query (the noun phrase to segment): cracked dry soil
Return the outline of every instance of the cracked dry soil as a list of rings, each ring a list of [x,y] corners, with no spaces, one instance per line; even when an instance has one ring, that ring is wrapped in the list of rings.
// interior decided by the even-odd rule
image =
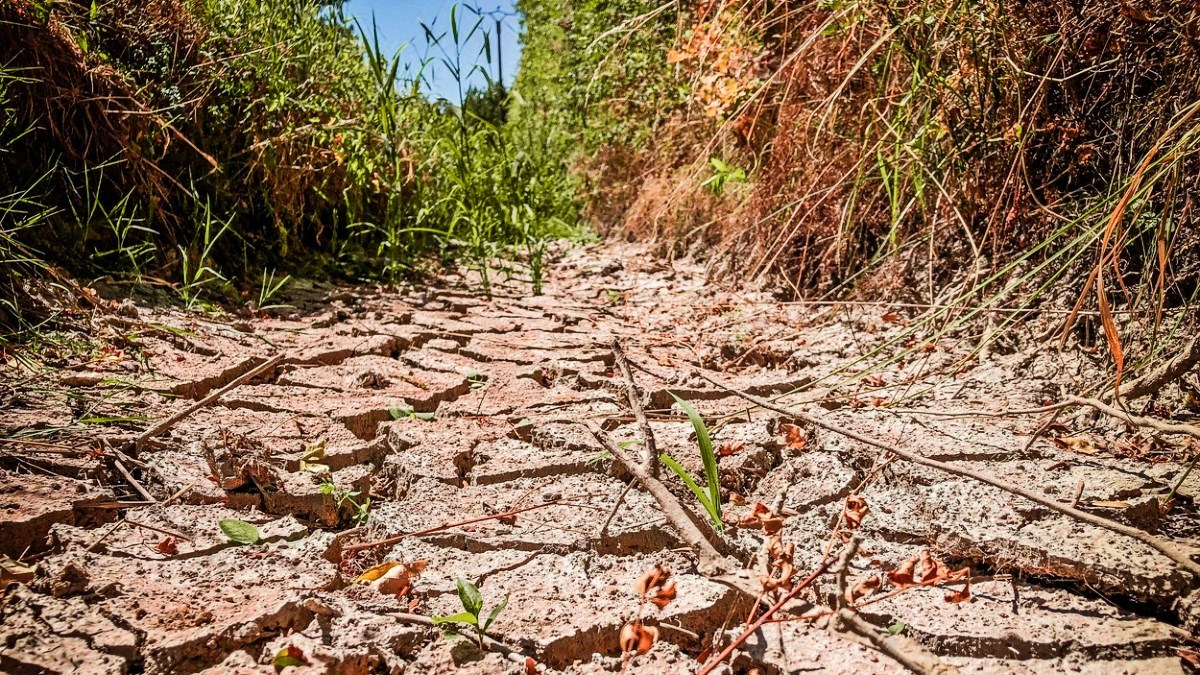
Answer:
[[[1179,673],[1194,624],[1191,596],[1199,581],[1141,542],[1069,518],[983,484],[898,462],[879,469],[880,452],[828,432],[809,428],[803,450],[785,444],[781,416],[756,409],[695,376],[700,368],[737,389],[802,407],[924,455],[973,468],[1165,536],[1190,550],[1197,544],[1193,501],[1200,475],[1183,481],[1173,511],[1163,514],[1156,501],[1185,469],[1170,452],[1156,460],[1111,450],[1133,434],[1119,425],[1082,414],[1061,419],[1062,435],[1086,433],[1111,442],[1086,454],[1030,437],[1043,418],[918,415],[901,409],[990,411],[1038,406],[1076,379],[1100,374],[1097,354],[997,348],[964,370],[959,361],[976,347],[969,337],[945,337],[899,362],[883,363],[900,348],[861,358],[908,329],[909,319],[877,306],[786,304],[764,293],[719,288],[691,262],[655,263],[638,248],[610,244],[567,253],[549,268],[544,295],[531,297],[515,286],[487,299],[449,277],[430,288],[387,293],[367,289],[293,288],[294,313],[222,322],[163,308],[122,306],[121,315],[97,315],[95,335],[123,334],[126,347],[50,374],[9,362],[0,419],[3,436],[61,430],[0,446],[0,553],[36,565],[36,573],[8,586],[0,610],[0,670],[11,673],[276,673],[270,662],[282,648],[298,648],[310,665],[286,667],[288,673],[526,673],[528,655],[542,674],[619,672],[619,628],[637,612],[636,580],[657,562],[674,571],[679,599],[647,619],[661,627],[661,641],[629,664],[629,672],[694,673],[716,637],[720,647],[740,631],[749,609],[745,596],[696,572],[695,560],[647,493],[634,485],[602,536],[602,524],[631,480],[573,420],[594,419],[620,441],[640,438],[608,345],[617,337],[633,362],[659,447],[702,476],[692,428],[668,393],[690,400],[709,418],[714,441],[737,449],[719,460],[729,548],[750,567],[762,532],[735,526],[756,502],[770,504],[783,494],[784,531],[802,575],[817,566],[846,497],[856,488],[870,506],[851,580],[895,566],[926,548],[976,576],[970,602],[945,603],[945,588],[917,588],[863,607],[862,617],[901,632],[964,673]],[[742,645],[722,672],[891,673],[902,666],[867,645],[807,620],[772,623]],[[508,605],[488,634],[517,651],[478,653],[404,617],[457,613],[456,578],[475,579],[489,606],[509,595]],[[183,410],[277,353],[283,362],[201,408],[137,451],[118,453],[149,421],[78,425],[78,420],[138,416],[154,421]],[[385,560],[428,564],[404,599],[350,581],[364,569]],[[230,546],[217,524],[227,517],[248,520],[261,530],[257,545]],[[332,494],[302,462],[315,441],[323,441]],[[434,529],[342,558],[345,546]],[[540,509],[440,530],[441,525],[530,506]],[[663,475],[683,504],[702,512],[682,483]],[[356,526],[354,504],[370,496],[369,521]],[[834,579],[821,579],[808,600],[834,593]],[[883,364],[872,378],[852,380],[869,362]]]

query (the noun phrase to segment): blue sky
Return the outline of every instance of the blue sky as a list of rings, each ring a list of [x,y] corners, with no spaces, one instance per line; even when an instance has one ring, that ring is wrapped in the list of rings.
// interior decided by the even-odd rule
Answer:
[[[425,57],[436,57],[426,69],[426,77],[431,81],[424,89],[432,95],[458,101],[457,85],[445,67],[436,58],[443,55],[434,47],[429,47],[421,23],[428,24],[435,35],[446,33],[445,42],[449,52],[451,9],[457,4],[452,0],[349,0],[345,5],[346,14],[357,18],[369,33],[373,14],[384,49],[390,53],[406,44],[402,53],[402,62],[414,72]],[[485,14],[481,28],[486,27],[491,35],[492,61],[490,65],[479,53],[484,41],[479,36],[466,45],[462,55],[464,75],[475,62],[487,69],[493,79],[499,76],[499,56],[503,57],[503,77],[506,85],[511,84],[515,73],[519,54],[518,31],[521,23],[515,13],[513,0],[471,0],[466,3],[458,3],[460,33],[464,33],[479,20],[479,15],[465,8],[465,4],[478,8]],[[495,39],[495,17],[502,20],[499,55]],[[483,77],[477,74],[467,82],[482,85]]]

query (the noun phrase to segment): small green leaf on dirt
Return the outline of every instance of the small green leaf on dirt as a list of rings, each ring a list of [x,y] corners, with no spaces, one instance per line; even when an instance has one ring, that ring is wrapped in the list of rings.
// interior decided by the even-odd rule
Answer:
[[[893,623],[887,627],[887,632],[891,635],[897,635],[902,633],[909,625],[905,622],[897,620]]]
[[[300,666],[309,665],[309,661],[301,649],[295,646],[288,646],[277,652],[273,659],[272,664],[275,668],[283,668],[289,666]]]
[[[239,545],[249,545],[257,543],[260,538],[260,534],[258,530],[254,525],[239,519],[226,519],[220,521],[219,525],[221,530],[232,543]]]

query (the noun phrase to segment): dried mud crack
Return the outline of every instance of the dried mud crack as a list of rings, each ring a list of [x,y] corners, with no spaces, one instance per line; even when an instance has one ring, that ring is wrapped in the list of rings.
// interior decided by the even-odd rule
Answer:
[[[871,307],[826,308],[775,302],[765,294],[720,289],[691,264],[638,264],[645,252],[612,244],[569,253],[550,267],[542,297],[502,288],[489,300],[447,281],[419,291],[313,290],[290,315],[224,322],[148,306],[122,322],[138,349],[100,356],[56,372],[10,362],[6,378],[21,383],[0,413],[0,545],[8,584],[0,611],[0,669],[5,672],[186,673],[272,672],[275,654],[292,647],[309,663],[288,673],[526,673],[530,657],[538,672],[593,673],[621,671],[620,629],[639,609],[633,586],[657,563],[673,570],[677,598],[647,620],[661,629],[658,644],[626,665],[629,672],[691,673],[742,630],[751,604],[746,594],[705,574],[655,499],[587,430],[588,421],[636,456],[644,435],[627,401],[610,344],[618,338],[634,366],[657,449],[703,477],[692,425],[673,403],[672,392],[702,410],[717,445],[726,530],[722,545],[741,565],[752,568],[763,532],[737,525],[759,502],[779,509],[800,577],[817,567],[850,494],[871,504],[859,530],[861,549],[844,574],[853,583],[928,551],[977,577],[967,602],[947,603],[945,587],[920,587],[862,604],[861,618],[899,634],[961,673],[1180,672],[1198,622],[1194,595],[1200,580],[1145,543],[1039,506],[989,485],[888,459],[887,453],[823,429],[802,427],[803,442],[789,436],[788,417],[756,407],[696,374],[701,371],[736,390],[794,407],[819,405],[826,420],[923,456],[970,468],[1171,540],[1190,555],[1200,544],[1194,506],[1200,475],[1184,477],[1183,452],[1161,462],[1110,449],[1133,434],[1110,420],[1068,416],[1059,436],[1107,439],[1085,453],[1031,436],[1042,418],[917,415],[900,409],[985,412],[1040,406],[1064,370],[1083,375],[1095,368],[1088,354],[1015,353],[960,365],[975,343],[951,337],[857,381],[829,374],[866,367],[863,355],[906,331],[905,322]],[[775,621],[750,636],[716,672],[898,672],[903,667],[864,640],[826,629],[820,621]],[[475,581],[489,605],[510,598],[487,635],[506,647],[479,652],[412,618],[458,613],[457,578]],[[384,560],[427,565],[402,598],[350,581]],[[145,442],[133,442],[144,429],[223,389],[275,354],[283,358]],[[251,522],[262,536],[255,545],[232,546],[217,524],[227,518]],[[660,478],[701,524],[707,516],[681,481],[664,469]],[[823,606],[838,587],[823,577],[797,599]],[[1164,513],[1157,499],[1177,485],[1173,508]]]

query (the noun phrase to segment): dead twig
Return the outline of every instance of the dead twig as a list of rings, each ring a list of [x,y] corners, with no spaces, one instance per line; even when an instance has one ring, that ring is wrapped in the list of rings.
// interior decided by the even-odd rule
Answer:
[[[877,649],[899,663],[912,672],[924,675],[954,675],[960,672],[957,668],[940,660],[914,640],[903,636],[885,634],[850,609],[841,609],[836,615],[842,626],[849,631],[866,638]]]
[[[136,480],[132,474],[124,465],[120,459],[113,459],[113,464],[116,469],[125,479],[143,498],[152,503],[157,503],[157,501],[149,491]]]
[[[522,513],[557,505],[569,505],[561,499],[531,506],[495,514],[492,514],[444,524],[423,530],[406,533],[380,540],[350,545],[341,549],[343,554],[376,547],[393,545],[407,538],[431,534],[461,526],[492,520],[511,517]]]
[[[875,448],[889,451],[896,456],[913,463],[932,468],[954,475],[974,479],[1041,505],[1059,513],[1113,532],[1133,538],[1165,555],[1194,576],[1200,579],[1200,566],[1173,542],[1138,529],[1068,506],[1057,501],[978,471],[927,458],[866,435],[846,429],[843,425],[832,423],[807,413],[785,409],[766,400],[731,388],[700,372],[700,377],[720,388],[768,410],[800,420]]]
[[[764,624],[777,612],[830,568],[833,563],[833,559],[826,557],[814,572],[797,584],[785,595],[761,615],[752,623],[722,651],[705,664],[698,673],[698,675],[707,675],[728,658],[732,653]]]
[[[1200,362],[1200,337],[1195,337],[1175,357],[1142,376],[1128,383],[1121,390],[1121,399],[1135,399],[1158,391],[1163,385],[1176,380],[1184,375]],[[1106,399],[1111,398],[1111,391],[1107,391],[1104,395]]]
[[[401,612],[386,612],[391,616],[395,617],[399,622],[409,624],[420,625],[432,628],[437,627],[432,618],[416,614]],[[516,649],[485,635],[481,636],[484,646],[488,649],[498,652],[506,656],[515,655],[525,659],[525,654]]]
[[[678,500],[660,480],[646,473],[640,463],[635,462],[595,421],[588,420],[579,423],[586,427],[603,447],[633,475],[658,503],[664,514],[686,544],[691,548],[698,558],[698,569],[706,576],[720,575],[731,570],[735,567],[721,554]]]
[[[625,378],[625,394],[643,436],[642,469],[649,476],[657,478],[659,474],[659,460],[654,437],[641,403],[641,393],[637,386],[629,363],[618,339],[614,338],[611,345],[615,362]]]
[[[624,488],[615,501],[598,534],[598,536],[601,540],[607,536],[608,528],[615,517],[628,493],[633,488],[633,483],[631,482]]]
[[[133,440],[131,445],[136,454],[148,440],[164,433],[197,411],[210,405],[226,393],[266,371],[280,364],[284,358],[283,354],[279,354],[259,364],[252,366],[244,373],[222,388],[209,394],[199,401],[185,409],[157,423],[145,431]],[[254,357],[244,363],[249,364],[259,359]]]
[[[1163,433],[1187,435],[1200,440],[1200,428],[1190,424],[1172,423],[1151,418],[1134,415],[1114,407],[1098,399],[1073,396],[1067,396],[1067,402],[1074,404],[1088,406],[1115,418],[1119,419],[1135,426],[1152,429]]]

